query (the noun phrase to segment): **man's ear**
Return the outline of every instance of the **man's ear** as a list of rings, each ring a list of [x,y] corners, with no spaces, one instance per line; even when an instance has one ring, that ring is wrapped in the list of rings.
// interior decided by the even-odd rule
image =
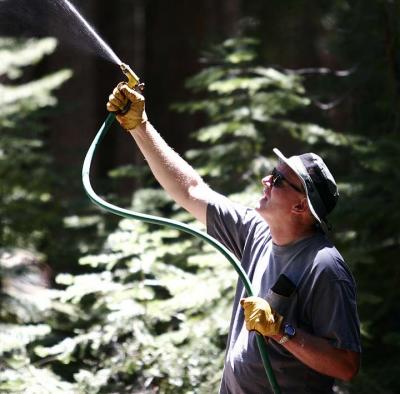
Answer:
[[[308,209],[308,205],[307,198],[302,198],[302,199],[295,204],[294,204],[292,208],[292,212],[296,214],[301,214],[307,211]]]

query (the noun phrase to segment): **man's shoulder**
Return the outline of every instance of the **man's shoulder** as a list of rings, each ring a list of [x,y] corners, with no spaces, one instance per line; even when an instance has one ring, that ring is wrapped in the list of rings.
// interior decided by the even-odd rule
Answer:
[[[350,270],[344,259],[340,253],[333,244],[328,241],[320,244],[320,246],[317,251],[313,262],[312,269],[315,275],[323,277],[328,280],[340,280],[353,282],[353,278]]]

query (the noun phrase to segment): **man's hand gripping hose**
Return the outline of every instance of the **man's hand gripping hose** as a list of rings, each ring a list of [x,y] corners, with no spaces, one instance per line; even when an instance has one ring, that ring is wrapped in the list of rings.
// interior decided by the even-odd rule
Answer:
[[[147,116],[144,109],[144,97],[136,90],[142,86],[139,82],[138,76],[125,64],[120,65],[123,72],[128,78],[128,82],[119,84],[110,97],[107,107],[110,112],[95,137],[89,148],[83,163],[82,174],[82,180],[84,188],[88,196],[93,203],[103,209],[114,214],[130,219],[139,220],[148,223],[167,226],[190,234],[199,238],[208,243],[224,255],[236,271],[241,279],[248,295],[253,297],[254,293],[251,284],[239,261],[225,246],[206,233],[193,228],[183,223],[173,220],[155,216],[140,213],[121,208],[105,201],[94,192],[90,182],[90,169],[92,160],[99,144],[107,132],[117,116],[122,125],[128,130],[132,130],[140,124],[147,121]],[[268,357],[265,338],[258,334],[257,341],[264,367],[272,389],[275,394],[280,394],[280,390],[275,377]]]
[[[128,79],[128,82],[122,82],[115,88],[110,96],[107,105],[108,112],[115,112],[117,119],[125,130],[133,130],[139,125],[147,121],[147,116],[145,112],[145,100],[143,95],[141,94],[144,88],[144,84],[139,83],[139,78],[131,69],[128,65],[122,63],[120,66],[122,71]]]
[[[276,312],[265,299],[258,297],[251,296],[246,298],[241,299],[240,303],[244,311],[246,326],[247,330],[251,331],[255,331],[265,336],[272,336],[280,334],[283,320],[283,316]]]

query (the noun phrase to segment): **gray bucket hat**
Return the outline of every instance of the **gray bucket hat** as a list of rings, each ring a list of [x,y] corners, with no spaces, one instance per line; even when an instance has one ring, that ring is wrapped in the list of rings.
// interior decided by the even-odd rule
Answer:
[[[278,157],[283,162],[291,168],[297,175],[301,181],[307,197],[309,207],[311,212],[322,228],[325,232],[329,232],[329,226],[326,217],[333,209],[337,202],[339,195],[336,183],[331,173],[321,157],[313,153],[307,153],[287,158],[276,148],[272,150]]]

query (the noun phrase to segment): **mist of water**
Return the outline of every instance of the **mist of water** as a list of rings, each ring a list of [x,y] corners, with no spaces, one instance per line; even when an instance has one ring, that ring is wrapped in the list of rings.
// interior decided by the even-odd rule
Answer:
[[[121,63],[120,59],[110,47],[99,35],[73,4],[68,0],[0,0],[0,35],[25,36],[53,36],[57,38],[61,44],[66,43],[75,47],[98,55],[108,60],[117,64]]]
[[[92,38],[97,45],[99,45],[103,50],[116,64],[121,64],[122,62],[114,52],[109,46],[98,34],[91,25],[87,22],[70,1],[66,0],[52,0],[54,1],[61,2],[62,8],[68,12],[72,18],[74,18],[81,23],[87,36]],[[65,4],[65,6],[62,5]]]

